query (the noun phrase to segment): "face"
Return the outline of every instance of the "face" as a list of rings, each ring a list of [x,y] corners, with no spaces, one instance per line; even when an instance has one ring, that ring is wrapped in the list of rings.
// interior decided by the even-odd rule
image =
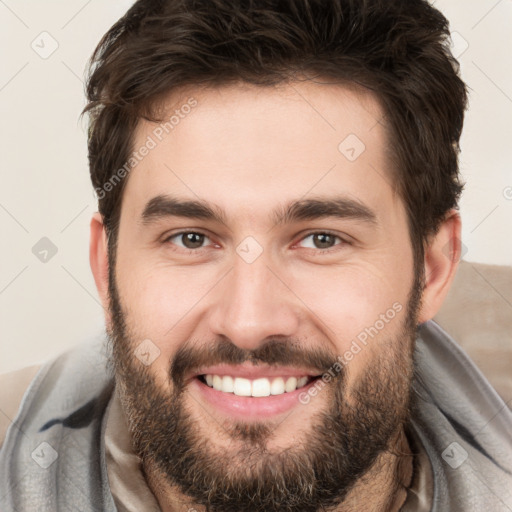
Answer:
[[[158,475],[160,483],[215,511],[313,511],[340,503],[359,478],[369,469],[407,419],[412,368],[412,350],[419,293],[404,207],[393,188],[393,171],[388,163],[388,142],[379,105],[372,96],[340,86],[303,83],[270,88],[237,85],[193,91],[168,97],[166,117],[176,116],[165,131],[157,124],[141,122],[135,135],[134,148],[151,147],[130,173],[123,195],[115,267],[110,269],[111,331],[115,372],[135,445],[147,474]]]

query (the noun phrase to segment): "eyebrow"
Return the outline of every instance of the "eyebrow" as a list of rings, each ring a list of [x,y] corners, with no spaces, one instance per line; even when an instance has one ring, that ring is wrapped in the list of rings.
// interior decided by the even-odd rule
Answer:
[[[276,210],[272,216],[275,225],[295,222],[303,220],[312,220],[330,217],[363,221],[372,224],[377,224],[377,215],[373,210],[359,201],[346,197],[335,197],[333,198],[319,198],[307,199],[295,201],[284,207]]]
[[[275,225],[290,223],[306,220],[312,220],[330,217],[357,220],[372,224],[377,224],[377,215],[373,210],[359,201],[346,197],[330,197],[328,198],[314,198],[295,201],[283,207],[279,207],[272,212],[271,219]],[[182,217],[213,221],[226,225],[226,216],[222,209],[217,206],[212,206],[201,200],[182,200],[166,195],[159,195],[147,202],[142,214],[142,223],[147,224],[170,217]]]
[[[145,225],[161,219],[174,216],[216,221],[220,223],[225,223],[225,216],[220,208],[210,206],[203,201],[195,200],[182,200],[166,195],[160,195],[151,199],[146,205],[142,214],[142,220]]]

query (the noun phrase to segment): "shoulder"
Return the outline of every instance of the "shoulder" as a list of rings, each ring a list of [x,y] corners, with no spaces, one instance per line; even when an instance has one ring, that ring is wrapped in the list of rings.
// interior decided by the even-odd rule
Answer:
[[[44,364],[26,387],[14,421],[8,430],[0,451],[0,495],[9,510],[30,510],[36,494],[44,497],[45,510],[60,510],[59,504],[66,503],[76,510],[89,510],[93,501],[97,504],[95,510],[116,510],[107,482],[108,478],[104,461],[103,439],[107,409],[113,393],[114,382],[110,372],[107,353],[101,340],[92,341],[79,345]],[[47,493],[58,484],[59,494]],[[52,471],[40,471],[51,467]]]
[[[24,395],[33,379],[42,365],[34,365],[11,372],[0,374],[0,447],[3,443],[7,430],[15,418],[17,414]]]
[[[52,415],[56,417],[64,417],[100,394],[112,379],[108,363],[107,350],[103,339],[96,338],[80,344],[41,365],[27,367],[16,371],[0,375],[0,446],[4,444],[9,427],[15,419],[19,422],[26,421],[26,417]]]
[[[458,344],[435,322],[429,321],[419,327],[415,356],[416,369],[414,389],[417,408],[415,412],[422,416],[423,423],[432,435],[432,439],[438,438],[438,449],[444,450],[450,441],[461,436],[501,468],[508,468],[508,474],[512,476],[512,412],[481,372]]]
[[[512,413],[483,375],[457,343],[435,322],[430,321],[421,325],[418,334],[415,356],[414,406],[411,423],[428,455],[433,469],[436,506],[432,510],[500,510],[505,510],[503,503],[512,503]]]

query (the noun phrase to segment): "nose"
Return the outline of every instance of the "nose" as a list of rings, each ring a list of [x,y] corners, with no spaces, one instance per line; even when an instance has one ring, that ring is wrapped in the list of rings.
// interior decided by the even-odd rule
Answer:
[[[277,271],[269,267],[265,258],[261,257],[249,264],[236,255],[233,268],[217,287],[213,309],[210,318],[210,328],[213,334],[225,336],[233,343],[243,349],[254,350],[262,345],[272,337],[281,336],[289,337],[296,334],[299,326],[299,310],[293,294]]]

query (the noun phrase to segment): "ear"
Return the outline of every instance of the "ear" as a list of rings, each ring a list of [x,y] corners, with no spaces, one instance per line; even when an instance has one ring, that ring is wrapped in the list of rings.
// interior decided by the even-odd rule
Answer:
[[[438,231],[428,242],[425,252],[425,285],[422,297],[422,305],[419,313],[418,322],[423,323],[433,318],[441,307],[454,279],[461,255],[461,222],[459,213],[455,210],[450,210],[441,225]]]
[[[108,327],[111,320],[110,315],[108,285],[109,281],[108,244],[105,228],[101,214],[97,212],[92,217],[90,225],[90,243],[89,254],[90,264],[100,299],[105,312],[105,319]]]

